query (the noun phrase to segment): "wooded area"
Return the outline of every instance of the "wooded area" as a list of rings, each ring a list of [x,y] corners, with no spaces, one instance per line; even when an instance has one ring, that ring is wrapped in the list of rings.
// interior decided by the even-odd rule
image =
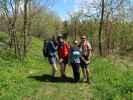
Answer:
[[[32,40],[32,36],[35,36],[41,37],[43,33],[44,34],[52,33],[52,32],[49,31],[54,31],[53,33],[56,32],[58,29],[60,22],[58,19],[58,16],[54,15],[52,11],[48,10],[47,6],[44,2],[43,6],[39,0],[1,0],[0,3],[0,30],[1,32],[5,32],[5,34],[8,34],[8,39],[7,41],[10,48],[13,49],[15,54],[18,58],[23,59],[26,55]],[[48,3],[48,1],[45,3],[49,4],[50,0]],[[47,21],[45,25],[45,20],[47,20]],[[40,23],[41,22],[43,23]]]
[[[133,30],[133,0],[89,0],[93,3],[88,2],[88,0],[78,0],[81,1],[79,5],[78,10],[74,11],[73,8],[68,14],[68,19],[64,19],[55,12],[55,11],[50,8],[55,5],[58,0],[0,0],[0,74],[0,100],[66,100],[132,100],[133,96]],[[74,40],[81,41],[81,35],[85,34],[92,47],[92,56],[90,60],[89,66],[90,72],[90,78],[91,82],[89,85],[81,82],[74,84],[70,81],[72,76],[72,71],[71,67],[67,67],[66,73],[70,79],[68,82],[64,81],[60,78],[60,70],[57,70],[57,76],[54,81],[50,79],[52,79],[50,75],[51,69],[50,64],[48,64],[47,58],[43,56],[43,45],[44,40],[48,40],[55,36],[56,38],[58,34],[62,34],[66,41],[71,45]],[[59,65],[58,60],[57,65],[57,69]],[[85,75],[81,74],[81,78]],[[68,0],[64,0],[65,3]]]
[[[42,38],[42,39],[46,39],[54,35],[56,35],[60,33],[64,34],[65,33],[69,36],[73,35],[73,39],[77,39],[81,34],[86,33],[88,36],[92,44],[94,52],[95,51],[99,51],[100,56],[107,56],[115,52],[119,52],[123,54],[123,53],[130,52],[133,50],[133,16],[132,12],[133,4],[131,0],[106,0],[96,1],[92,4],[87,4],[87,2],[83,2],[81,5],[80,11],[69,14],[70,16],[70,20],[62,21],[60,17],[54,12],[49,9],[48,7],[56,2],[56,0],[50,1],[45,1],[45,3],[41,4],[41,0],[0,0],[0,31],[5,33],[6,35],[8,32],[8,44],[10,48],[13,48],[15,53],[17,57],[22,58],[25,56],[29,48],[32,38],[32,36],[36,36]]]

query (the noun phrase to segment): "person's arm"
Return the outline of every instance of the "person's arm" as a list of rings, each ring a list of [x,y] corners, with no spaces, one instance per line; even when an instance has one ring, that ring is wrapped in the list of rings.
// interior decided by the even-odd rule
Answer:
[[[67,43],[66,42],[67,46],[69,53],[70,53],[71,46]]]
[[[56,49],[57,51],[57,48],[55,44],[54,45],[54,41],[51,41],[51,44],[55,51]]]
[[[88,41],[88,48],[89,54],[88,55],[88,59],[90,59],[92,55],[92,48],[90,43]]]
[[[71,63],[72,59],[72,47],[70,47],[70,49],[68,57],[68,62]]]
[[[85,59],[85,58],[81,56],[81,58],[87,65],[90,61]]]

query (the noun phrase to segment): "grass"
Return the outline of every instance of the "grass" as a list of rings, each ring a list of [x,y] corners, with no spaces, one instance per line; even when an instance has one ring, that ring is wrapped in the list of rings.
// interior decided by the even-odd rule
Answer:
[[[89,85],[85,83],[71,83],[70,81],[66,82],[67,81],[62,81],[59,76],[60,76],[59,72],[58,70],[57,77],[54,81],[51,81],[50,73],[50,69],[51,69],[46,59],[47,58],[43,58],[42,53],[42,44],[43,44],[41,40],[34,38],[33,37],[33,41],[27,58],[26,58],[24,62],[21,62],[15,58],[15,56],[8,51],[10,50],[1,50],[0,53],[0,100],[90,100],[88,99],[95,100],[133,100],[133,69],[120,64],[115,65],[109,60],[105,58],[98,57],[94,57],[90,66],[91,72],[91,79],[92,83]],[[72,73],[71,68],[72,67],[68,66],[67,71],[67,75],[72,78]]]

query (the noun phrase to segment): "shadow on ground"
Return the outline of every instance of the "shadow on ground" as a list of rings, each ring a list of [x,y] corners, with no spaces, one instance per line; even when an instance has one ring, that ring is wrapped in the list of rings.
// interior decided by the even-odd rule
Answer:
[[[49,82],[62,83],[64,82],[73,83],[73,79],[69,77],[68,77],[64,79],[60,77],[53,77],[47,74],[43,74],[45,75],[37,76],[30,76],[27,78],[38,80],[36,81],[45,82]]]

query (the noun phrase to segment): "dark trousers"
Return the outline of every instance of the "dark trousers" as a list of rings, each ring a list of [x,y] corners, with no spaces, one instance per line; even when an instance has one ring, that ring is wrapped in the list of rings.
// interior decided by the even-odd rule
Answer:
[[[78,63],[71,63],[73,71],[74,80],[75,82],[79,81],[80,77],[80,64]]]

